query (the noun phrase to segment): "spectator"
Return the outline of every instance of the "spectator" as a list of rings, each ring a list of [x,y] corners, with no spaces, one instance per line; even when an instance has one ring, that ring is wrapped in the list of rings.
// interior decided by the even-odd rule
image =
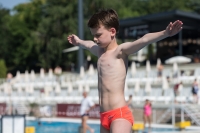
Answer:
[[[192,88],[193,99],[194,103],[197,103],[198,101],[198,92],[199,88],[198,83],[196,78],[193,83]]]
[[[94,129],[93,129],[87,125],[87,121],[89,117],[89,111],[95,106],[93,102],[87,97],[87,92],[83,92],[83,97],[84,97],[82,101],[81,102],[80,112],[82,119],[82,133],[86,133],[87,129],[88,130],[92,133],[94,133]]]
[[[178,102],[176,100],[176,98],[179,94],[179,86],[182,85],[182,82],[175,84],[174,87],[174,102]]]
[[[62,73],[62,68],[59,66],[58,66],[54,69],[54,73],[57,75],[61,75]]]
[[[127,105],[130,109],[132,113],[133,111],[132,98],[132,95],[129,95],[129,98],[127,102]]]
[[[161,64],[157,67],[158,73],[157,77],[158,75],[158,77],[162,77],[162,73],[163,69],[164,68],[162,64]]]
[[[169,76],[167,76],[167,80],[169,84],[170,82],[171,81]]]
[[[143,116],[144,124],[144,128],[146,126],[146,122],[148,122],[149,126],[149,132],[151,128],[151,121],[152,107],[151,102],[147,99],[146,99],[144,107],[144,112]]]
[[[13,77],[14,76],[10,73],[8,73],[7,76],[6,80],[9,84],[10,83]]]

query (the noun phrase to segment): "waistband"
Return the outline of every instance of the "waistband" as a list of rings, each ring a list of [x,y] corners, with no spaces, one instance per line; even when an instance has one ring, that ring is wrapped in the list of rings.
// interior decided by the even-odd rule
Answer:
[[[104,112],[100,112],[100,114],[104,114],[114,111],[126,109],[128,108],[129,110],[129,108],[126,104],[125,106],[111,110]]]

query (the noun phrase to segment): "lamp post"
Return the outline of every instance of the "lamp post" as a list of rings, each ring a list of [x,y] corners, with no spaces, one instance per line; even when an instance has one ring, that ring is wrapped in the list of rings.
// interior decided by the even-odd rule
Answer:
[[[78,35],[80,39],[84,39],[83,26],[83,5],[82,1],[84,0],[78,0]],[[78,72],[80,72],[81,65],[82,67],[84,64],[84,55],[83,50],[80,46],[78,52]]]
[[[178,35],[179,35],[179,41],[178,39],[179,43],[179,54],[181,57],[182,53],[182,30],[181,30]]]

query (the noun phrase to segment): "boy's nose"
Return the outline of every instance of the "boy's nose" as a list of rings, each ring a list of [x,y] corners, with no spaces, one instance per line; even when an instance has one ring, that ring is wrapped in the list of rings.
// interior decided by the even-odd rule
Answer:
[[[96,44],[97,42],[97,38],[95,36],[94,39],[93,39]]]

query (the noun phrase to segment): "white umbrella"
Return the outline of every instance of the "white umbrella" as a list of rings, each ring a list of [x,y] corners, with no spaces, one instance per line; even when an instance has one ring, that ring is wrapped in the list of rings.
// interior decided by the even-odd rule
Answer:
[[[49,78],[53,78],[53,70],[50,68],[48,72],[48,76]]]
[[[33,70],[31,70],[31,72],[30,76],[33,81],[35,78],[35,71]]]
[[[146,71],[149,72],[151,71],[150,61],[148,59],[146,62]]]
[[[141,54],[143,54],[143,49],[142,49],[138,51],[137,54],[137,59],[140,63],[141,62],[145,60],[145,57]]]
[[[91,76],[93,76],[95,72],[94,73],[94,68],[92,64],[91,63],[88,70],[88,74]]]
[[[44,69],[42,67],[40,70],[40,77],[43,78],[45,77],[44,73]]]
[[[56,84],[55,91],[58,95],[61,91],[61,89],[60,84]]]
[[[88,92],[90,91],[90,87],[87,82],[85,85],[85,91]]]
[[[165,61],[166,64],[171,64],[176,63],[180,64],[183,63],[187,63],[191,62],[191,59],[187,57],[183,56],[175,56],[171,58],[170,58]]]
[[[33,83],[30,83],[29,86],[29,94],[33,94],[34,90],[34,88]]]
[[[78,86],[78,92],[81,94],[83,91],[83,86],[84,85],[80,84]]]
[[[176,72],[178,71],[178,66],[176,62],[174,63],[173,64],[173,71]]]
[[[29,86],[30,88],[29,84],[26,84],[24,90],[25,88],[25,92],[28,93],[29,93]]]
[[[125,82],[125,86],[124,87],[125,91],[128,91],[129,87],[128,89],[128,84],[126,80]]]
[[[68,93],[71,93],[73,91],[73,87],[71,82],[68,82]]]
[[[81,66],[80,71],[80,76],[82,79],[85,75],[85,71],[83,66]]]
[[[91,61],[91,56],[89,54],[87,57],[87,61]]]
[[[163,90],[168,89],[169,89],[169,84],[166,77],[164,75],[162,78],[162,88]]]
[[[10,84],[6,83],[3,84],[4,93],[7,94],[11,94],[12,92],[12,86]]]
[[[161,61],[159,57],[157,60],[156,68],[157,67],[158,69],[161,64]]]
[[[147,79],[145,86],[145,92],[147,93],[151,92],[151,82],[148,80]]]
[[[47,96],[48,97],[50,92],[52,89],[52,87],[48,85],[45,85],[44,90],[45,96]]]
[[[135,75],[137,70],[136,71],[136,67],[135,62],[132,62],[131,67],[131,71],[132,77]]]
[[[178,87],[178,91],[181,92],[182,92],[183,86],[181,83]]]
[[[138,93],[140,89],[140,82],[138,81],[136,81],[134,89],[135,94],[136,93]]]
[[[146,62],[146,70],[148,77],[151,70],[150,61],[148,59]]]
[[[29,81],[29,73],[27,69],[25,72],[25,81]]]
[[[18,86],[17,89],[18,94],[21,94],[22,93],[22,89],[21,86]]]
[[[17,71],[17,72],[16,76],[17,80],[21,80],[21,76],[20,71]]]

